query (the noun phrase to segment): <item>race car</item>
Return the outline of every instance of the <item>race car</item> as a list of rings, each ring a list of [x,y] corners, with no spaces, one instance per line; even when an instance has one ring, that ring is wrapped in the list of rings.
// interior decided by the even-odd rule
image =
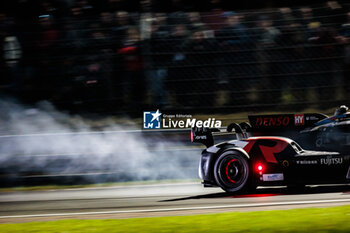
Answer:
[[[283,136],[291,138],[299,143],[304,149],[332,151],[334,150],[341,151],[350,151],[350,113],[346,111],[349,109],[345,105],[341,105],[335,112],[333,116],[328,116],[324,114],[318,113],[292,114],[253,115],[249,116],[248,115],[249,123],[241,123],[240,125],[254,136],[267,136],[272,135],[277,136]]]
[[[202,151],[199,166],[199,175],[202,180],[205,187],[209,187],[218,186],[227,192],[234,193],[255,189],[258,186],[280,185],[295,186],[302,186],[308,184],[313,184],[348,183],[350,180],[350,154],[344,154],[339,152],[303,150],[298,143],[289,138],[284,137],[264,136],[250,137],[248,133],[243,130],[239,124],[230,125],[235,131],[236,135],[236,139],[227,141],[214,145],[213,133],[220,133],[217,129],[203,128],[193,128],[191,131],[191,141],[204,144],[207,148]]]

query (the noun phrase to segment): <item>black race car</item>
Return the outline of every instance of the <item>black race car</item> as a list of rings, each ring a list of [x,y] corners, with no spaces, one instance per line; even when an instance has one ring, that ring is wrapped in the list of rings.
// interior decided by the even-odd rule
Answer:
[[[236,134],[236,139],[224,142],[214,145],[213,134],[221,133],[216,129],[204,128],[194,128],[191,132],[191,138],[192,142],[199,142],[204,144],[207,148],[202,152],[199,167],[199,175],[202,180],[205,187],[212,186],[218,186],[228,192],[239,192],[244,190],[253,189],[258,186],[277,185],[300,186],[308,184],[313,184],[346,183],[350,181],[350,153],[304,150],[293,140],[285,137],[265,136],[250,137],[248,133],[239,124],[231,124],[228,131],[234,130]]]
[[[319,113],[293,114],[258,115],[248,116],[250,123],[241,123],[242,128],[247,130],[252,136],[262,136],[275,135],[291,138],[299,143],[305,149],[317,150],[350,152],[350,115],[346,106],[342,105],[336,110],[334,115],[330,117],[326,115]]]

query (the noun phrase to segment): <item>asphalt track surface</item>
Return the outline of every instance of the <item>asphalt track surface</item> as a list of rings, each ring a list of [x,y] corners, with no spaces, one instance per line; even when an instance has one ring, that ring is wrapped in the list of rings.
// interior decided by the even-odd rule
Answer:
[[[174,184],[122,186],[97,188],[73,189],[38,191],[14,192],[4,192],[0,194],[0,223],[40,221],[46,221],[64,219],[103,219],[149,217],[181,215],[201,214],[240,211],[253,211],[298,208],[315,207],[324,207],[350,204],[350,186],[346,185],[328,186],[309,186],[302,190],[295,191],[282,187],[258,188],[253,194],[237,195],[228,194],[217,188],[204,188],[198,183],[178,183]]]

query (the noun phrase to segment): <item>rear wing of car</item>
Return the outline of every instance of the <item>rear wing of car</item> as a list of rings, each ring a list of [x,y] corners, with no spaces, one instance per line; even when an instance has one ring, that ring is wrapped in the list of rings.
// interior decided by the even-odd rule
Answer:
[[[328,118],[328,116],[324,114],[318,113],[308,113],[304,114],[282,114],[260,115],[252,115],[248,116],[248,118],[252,128],[252,131],[266,131],[273,130],[273,131],[285,129],[292,130],[302,130],[309,127],[314,127],[316,123],[324,119]]]
[[[195,127],[191,129],[191,142],[194,143],[194,142],[201,143],[207,147],[207,148],[213,145],[214,145],[214,136],[232,135],[233,134],[235,135],[236,139],[240,140],[246,138],[250,136],[249,131],[248,133],[247,128],[249,128],[249,123],[244,123],[248,125],[240,125],[235,123],[231,123],[226,129],[212,128],[207,128],[203,127],[199,128]]]
[[[328,116],[324,114],[318,113],[308,113],[304,114],[282,114],[260,115],[252,115],[248,116],[250,123],[246,122],[243,122],[239,124],[235,123],[228,125],[226,129],[210,128],[199,128],[195,127],[191,129],[191,142],[196,142],[204,144],[207,147],[214,145],[214,136],[221,135],[232,134],[236,134],[234,139],[241,140],[247,138],[251,136],[268,135],[272,133],[278,135],[282,134],[288,131],[295,132],[299,132],[307,128],[314,127],[316,123],[320,121],[328,118]]]

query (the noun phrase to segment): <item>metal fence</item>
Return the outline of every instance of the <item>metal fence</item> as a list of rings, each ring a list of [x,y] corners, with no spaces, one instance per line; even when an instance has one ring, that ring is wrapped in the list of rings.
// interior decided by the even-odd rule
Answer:
[[[55,17],[54,13],[41,15],[36,22],[22,22],[14,24],[12,19],[4,17],[3,38],[4,58],[1,66],[2,78],[2,92],[9,93],[29,102],[47,99],[62,107],[71,109],[123,113],[132,113],[151,108],[159,108],[171,110],[181,109],[196,112],[206,112],[215,110],[219,112],[270,109],[294,110],[308,107],[325,108],[341,103],[347,103],[350,99],[349,73],[350,69],[350,20],[349,5],[335,3],[311,7],[287,8],[253,11],[227,12],[216,10],[205,13],[194,12],[154,13],[104,12],[92,15],[83,8],[71,8],[71,14],[63,17]]]

